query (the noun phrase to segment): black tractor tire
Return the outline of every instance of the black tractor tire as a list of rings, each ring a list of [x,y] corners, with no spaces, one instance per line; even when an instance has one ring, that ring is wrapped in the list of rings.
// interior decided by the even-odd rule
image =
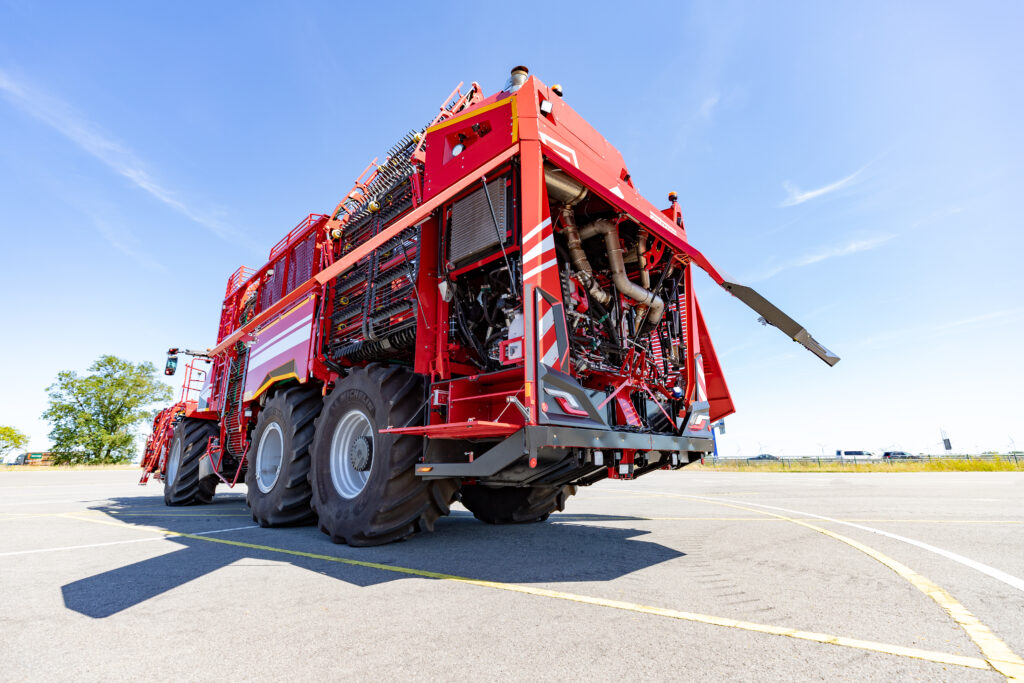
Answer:
[[[491,487],[477,484],[463,486],[460,493],[460,502],[478,519],[490,524],[516,524],[541,522],[547,519],[552,512],[564,510],[566,502],[576,491],[576,486]]]
[[[206,453],[209,437],[219,435],[219,426],[215,421],[193,418],[182,418],[176,426],[168,451],[166,473],[164,477],[164,501],[167,506],[181,506],[197,504],[207,504],[211,502],[219,479],[215,474],[200,478],[200,461]],[[177,459],[176,466],[172,466],[172,458]]]
[[[407,538],[422,531],[432,531],[435,520],[447,514],[459,486],[455,480],[425,480],[415,476],[414,469],[422,454],[423,438],[418,436],[378,433],[380,428],[421,425],[424,418],[425,397],[422,378],[406,368],[375,363],[352,371],[339,381],[325,400],[323,409],[318,419],[312,449],[311,481],[313,505],[318,515],[319,527],[333,542],[359,546],[379,545]],[[332,473],[332,448],[344,446],[347,426],[358,424],[361,436],[352,436],[350,448],[334,463],[336,471]],[[353,484],[357,478],[366,478],[362,484]],[[339,446],[334,446],[337,431]],[[348,497],[340,489],[346,488]]]
[[[315,522],[317,516],[311,506],[311,488],[308,478],[310,467],[309,449],[313,439],[315,420],[323,405],[321,384],[300,384],[286,387],[273,394],[260,411],[249,449],[246,474],[247,496],[253,519],[262,527],[296,526]],[[275,477],[273,461],[265,455],[274,448],[279,448],[281,458]],[[266,492],[260,486],[260,466],[265,468],[262,477]]]

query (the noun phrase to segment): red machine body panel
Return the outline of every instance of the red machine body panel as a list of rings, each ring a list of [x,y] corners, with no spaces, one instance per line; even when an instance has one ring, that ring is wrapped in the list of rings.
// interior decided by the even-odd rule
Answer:
[[[247,369],[243,400],[248,401],[256,398],[276,382],[292,379],[303,383],[309,379],[311,367],[311,347],[313,339],[315,305],[314,296],[310,296],[256,331],[248,351]]]
[[[263,408],[278,389],[310,384],[327,397],[355,368],[382,364],[409,369],[424,383],[424,405],[411,424],[380,424],[377,434],[425,437],[420,476],[504,485],[590,483],[604,477],[627,479],[661,467],[677,467],[712,449],[711,424],[734,411],[734,405],[692,284],[693,265],[830,365],[839,360],[780,310],[721,271],[689,243],[675,194],[661,210],[637,192],[621,154],[561,97],[561,92],[521,73],[504,90],[485,98],[475,84],[464,94],[456,87],[431,124],[410,134],[367,167],[331,214],[309,214],[270,250],[267,262],[259,269],[238,268],[228,280],[216,345],[203,354],[214,362],[197,402],[185,406],[182,415],[218,421],[219,436],[210,436],[205,458],[220,479],[233,484],[245,469]],[[371,445],[352,446],[351,462],[368,462]],[[153,429],[167,435],[167,418]]]

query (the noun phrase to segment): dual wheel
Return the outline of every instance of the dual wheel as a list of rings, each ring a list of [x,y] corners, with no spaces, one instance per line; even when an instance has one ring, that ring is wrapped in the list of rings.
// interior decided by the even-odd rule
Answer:
[[[264,405],[252,434],[246,482],[252,517],[262,526],[287,526],[315,522],[335,542],[357,546],[380,545],[432,529],[435,521],[449,512],[449,506],[460,491],[457,480],[424,480],[413,473],[422,452],[422,437],[379,433],[378,429],[422,424],[424,391],[421,378],[403,367],[373,364],[353,370],[323,399],[318,386],[293,385],[275,393]],[[541,522],[576,490],[572,487],[489,488],[476,485],[463,487],[461,502],[480,519],[490,523]],[[200,483],[198,461],[205,452],[207,438],[195,435],[216,435],[216,423],[186,418],[179,424],[172,442],[165,485],[165,499],[169,505],[209,502],[218,478]],[[181,443],[175,480],[171,465],[179,438]],[[168,501],[167,490],[186,492]]]

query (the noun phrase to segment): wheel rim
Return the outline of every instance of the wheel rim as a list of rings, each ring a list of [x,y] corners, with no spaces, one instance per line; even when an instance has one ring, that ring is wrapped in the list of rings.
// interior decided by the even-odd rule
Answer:
[[[167,461],[165,482],[172,484],[175,482],[179,468],[181,453],[181,441],[176,439],[173,443],[171,451]]]
[[[372,423],[364,412],[354,409],[345,414],[335,428],[331,444],[330,460],[331,478],[335,489],[342,498],[351,499],[359,495],[365,487],[372,469],[372,458],[365,466],[364,470],[357,469],[352,456],[354,446],[357,450],[362,447],[358,442],[369,443],[371,453],[374,440]]]
[[[263,433],[257,451],[255,469],[257,486],[261,492],[268,493],[274,486],[280,474],[283,462],[284,451],[282,430],[277,422],[271,422]]]

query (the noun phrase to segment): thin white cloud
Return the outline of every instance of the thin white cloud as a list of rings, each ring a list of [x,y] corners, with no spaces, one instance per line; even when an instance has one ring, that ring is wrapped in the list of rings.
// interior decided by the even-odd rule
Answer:
[[[0,93],[24,111],[54,129],[81,149],[162,203],[223,238],[233,238],[238,237],[234,231],[212,215],[194,209],[175,197],[173,192],[160,184],[145,170],[145,164],[128,148],[105,134],[62,100],[45,94],[17,80],[0,68]]]
[[[714,110],[720,100],[719,94],[716,93],[703,100],[698,110],[699,117],[705,120],[710,120]]]
[[[795,266],[805,266],[820,262],[828,259],[873,249],[885,243],[894,238],[896,234],[889,234],[863,240],[854,240],[842,245],[823,248],[799,260]]]
[[[1022,307],[994,311],[987,313],[963,318],[955,321],[944,323],[934,326],[932,332],[940,332],[966,326],[972,325],[976,323],[1013,317],[1024,311]]]
[[[837,245],[822,247],[790,261],[777,266],[758,276],[749,279],[750,283],[766,280],[786,270],[802,267],[822,262],[829,259],[845,256],[874,249],[895,238],[896,234],[888,234],[860,240],[853,240]]]
[[[787,192],[789,196],[778,206],[783,207],[794,206],[831,193],[843,188],[856,179],[863,171],[867,167],[865,166],[846,177],[842,179],[820,188],[804,191],[790,181],[783,182],[783,187]]]
[[[96,216],[92,216],[93,223],[98,231],[109,244],[131,258],[144,267],[159,271],[166,271],[166,267],[150,254],[136,248],[133,239],[106,221]]]
[[[934,340],[939,337],[954,334],[962,328],[970,328],[979,323],[988,323],[993,326],[1017,319],[1024,313],[1024,307],[1017,307],[988,312],[938,324],[921,324],[875,334],[858,341],[852,342],[863,346],[871,346],[889,342],[899,339],[918,339],[929,338]]]

